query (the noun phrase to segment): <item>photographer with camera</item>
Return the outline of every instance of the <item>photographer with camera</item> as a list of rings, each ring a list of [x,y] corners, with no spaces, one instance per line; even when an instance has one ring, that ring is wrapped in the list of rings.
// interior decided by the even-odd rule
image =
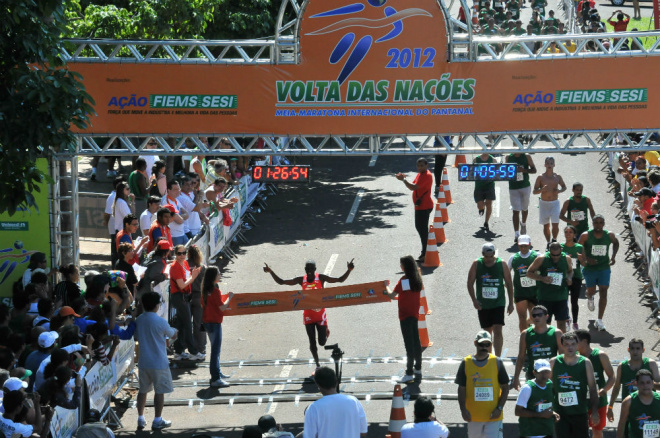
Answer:
[[[412,183],[407,180],[405,174],[400,172],[394,175],[399,181],[403,181],[404,185],[413,193],[413,200],[415,212],[415,227],[420,237],[422,249],[421,254],[416,261],[423,262],[425,257],[428,237],[428,227],[430,215],[433,211],[434,204],[431,196],[431,192],[433,185],[433,175],[428,169],[428,160],[421,156],[416,163],[418,173]]]

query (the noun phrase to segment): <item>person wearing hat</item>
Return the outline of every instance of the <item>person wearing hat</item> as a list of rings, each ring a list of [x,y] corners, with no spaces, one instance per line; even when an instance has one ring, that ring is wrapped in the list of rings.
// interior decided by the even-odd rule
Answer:
[[[434,205],[431,195],[433,184],[433,175],[428,169],[428,160],[421,156],[417,161],[416,165],[418,173],[412,183],[407,180],[405,174],[400,172],[394,175],[398,180],[403,182],[407,189],[413,192],[412,196],[412,200],[414,204],[415,218],[415,227],[420,238],[422,251],[417,261],[424,262],[428,240],[429,220],[430,216],[433,211]]]
[[[299,285],[303,290],[320,289],[324,288],[325,283],[342,283],[347,279],[354,267],[353,260],[347,263],[347,271],[340,277],[331,277],[324,274],[320,274],[316,272],[316,263],[312,260],[308,260],[304,266],[305,275],[285,280],[281,279],[265,262],[263,269],[265,273],[269,273],[275,282],[280,285]],[[324,308],[303,310],[303,320],[309,340],[310,349],[318,369],[320,365],[316,338],[318,333],[318,344],[324,346],[330,333],[328,326],[326,311]]]
[[[449,435],[449,430],[442,422],[438,421],[434,415],[435,408],[432,400],[428,397],[424,396],[419,396],[414,403],[414,422],[403,425],[401,432],[401,438],[423,438],[427,437],[438,438],[447,438]]]
[[[482,330],[477,333],[474,342],[476,353],[465,357],[459,367],[455,381],[458,386],[458,400],[462,417],[467,422],[468,436],[472,438],[498,438],[502,432],[503,411],[509,392],[509,377],[501,359],[490,353],[492,345],[492,338],[489,332]]]
[[[531,364],[540,359],[549,359],[563,352],[561,341],[562,331],[548,324],[547,319],[548,311],[546,307],[542,305],[535,305],[532,310],[532,315],[533,325],[522,331],[519,340],[519,350],[516,362],[514,375],[512,379],[512,387],[517,390],[520,388],[520,375],[525,364],[526,360]],[[533,377],[532,367],[529,367],[526,374],[527,381]]]
[[[53,409],[47,409],[45,417],[41,415],[41,409],[34,409],[35,417],[34,424],[28,424],[25,422],[21,422],[18,418],[23,410],[27,397],[26,393],[22,390],[14,390],[5,392],[2,402],[4,411],[0,416],[0,434],[6,437],[32,437],[37,436],[46,437],[48,434],[53,413]],[[35,392],[34,399],[35,406],[37,406],[41,397]]]
[[[524,331],[528,327],[531,320],[531,312],[533,307],[538,304],[537,297],[537,286],[536,281],[528,278],[527,273],[528,268],[538,255],[536,251],[530,250],[531,246],[531,239],[529,235],[524,234],[519,236],[517,240],[519,251],[508,259],[508,268],[513,271],[514,300],[519,321],[519,330]]]
[[[550,364],[552,371],[552,378],[554,393],[553,410],[559,414],[560,418],[555,424],[555,432],[557,437],[589,437],[589,423],[600,424],[598,409],[599,400],[593,366],[591,361],[578,353],[578,336],[572,332],[563,334],[561,340],[564,352],[551,359]]]
[[[600,331],[606,331],[605,325],[602,320],[607,304],[607,295],[610,283],[611,267],[616,261],[616,257],[619,247],[619,242],[615,234],[604,229],[605,221],[604,216],[597,214],[592,218],[593,228],[582,234],[579,239],[579,243],[584,246],[584,252],[580,261],[583,267],[583,275],[585,279],[588,310],[595,311],[594,298],[597,286],[599,295],[598,316],[595,326]],[[609,256],[610,245],[613,253]]]
[[[634,193],[634,196],[637,198],[634,202],[634,208],[636,213],[639,214],[639,211],[644,211],[649,215],[653,214],[651,210],[651,206],[655,200],[656,193],[650,188],[645,187]]]
[[[514,242],[516,242],[520,234],[527,234],[526,224],[531,191],[531,184],[528,175],[536,173],[536,168],[530,154],[522,153],[514,153],[506,156],[506,162],[519,165],[516,175],[516,179],[508,182],[509,194],[510,202],[513,213],[512,219],[515,234],[514,238]],[[522,223],[521,220],[521,211],[522,213]]]
[[[473,262],[469,272],[467,284],[468,292],[474,307],[477,311],[481,328],[492,334],[494,339],[493,343],[495,355],[499,357],[501,353],[503,342],[502,328],[505,324],[504,319],[505,306],[509,315],[514,311],[513,293],[513,285],[509,268],[503,260],[495,255],[495,246],[491,243],[487,243],[482,246],[482,256]],[[506,297],[504,290],[506,286]],[[508,306],[506,303],[508,295]]]
[[[579,182],[575,182],[572,186],[573,196],[569,197],[564,203],[560,212],[560,219],[565,222],[575,227],[577,231],[576,240],[581,234],[589,229],[589,217],[593,218],[595,215],[595,211],[592,205],[590,198],[583,196],[583,184]]]
[[[567,333],[567,322],[569,318],[568,301],[568,288],[572,282],[573,272],[572,261],[571,257],[564,253],[560,243],[556,242],[551,242],[546,253],[537,257],[528,269],[527,276],[532,279],[537,281],[538,287],[538,299],[540,304],[547,308],[548,312],[548,322],[551,322],[553,315],[557,321],[557,326],[563,333]]]
[[[56,342],[59,337],[58,333],[54,331],[45,331],[38,336],[38,349],[32,352],[27,358],[24,367],[32,372],[34,377],[42,362],[49,357],[52,351],[55,347]]]
[[[519,419],[519,433],[520,437],[552,437],[554,432],[554,423],[559,420],[559,414],[553,411],[553,384],[550,379],[551,375],[551,367],[548,359],[539,359],[534,362],[534,378],[526,382],[521,388],[516,403],[515,414]]]
[[[633,438],[652,437],[660,436],[660,394],[654,391],[654,382],[652,373],[644,368],[637,371],[635,378],[635,384],[638,389],[622,401],[621,412],[620,418],[618,424],[616,437],[619,438],[629,437]]]
[[[154,249],[154,247],[161,238],[165,238],[171,247],[173,246],[172,241],[171,232],[169,226],[173,213],[174,215],[175,207],[169,204],[158,209],[156,214],[157,220],[151,224],[148,234],[149,240],[147,244],[147,251],[150,252]]]

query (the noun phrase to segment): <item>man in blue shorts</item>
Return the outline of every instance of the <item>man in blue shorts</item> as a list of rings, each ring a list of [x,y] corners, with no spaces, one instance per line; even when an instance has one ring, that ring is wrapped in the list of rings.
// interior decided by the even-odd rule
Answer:
[[[597,214],[592,218],[593,228],[583,233],[578,241],[584,248],[584,252],[580,261],[583,267],[583,273],[586,285],[586,293],[588,301],[588,308],[591,312],[595,310],[594,296],[596,293],[596,288],[598,285],[598,292],[600,296],[598,308],[598,318],[595,325],[598,330],[603,331],[606,329],[602,320],[607,304],[607,295],[610,282],[611,271],[610,266],[615,265],[615,260],[619,247],[619,242],[614,234],[604,229],[605,221],[603,215]],[[612,253],[610,258],[609,251],[611,245]]]

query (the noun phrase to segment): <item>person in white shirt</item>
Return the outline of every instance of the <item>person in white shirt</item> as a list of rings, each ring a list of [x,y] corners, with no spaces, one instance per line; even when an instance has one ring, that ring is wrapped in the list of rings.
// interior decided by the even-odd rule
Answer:
[[[357,398],[353,396],[337,393],[337,377],[334,371],[327,367],[321,367],[316,369],[314,376],[315,381],[323,397],[310,405],[305,412],[303,438],[357,438],[361,436],[366,437],[368,427],[365,412]]]
[[[115,202],[116,192],[116,186],[120,183],[125,181],[124,176],[118,176],[113,183],[113,189],[106,199],[103,222],[107,226],[110,237],[111,253],[112,264],[117,259],[116,242],[115,244],[117,231],[115,228],[115,220],[113,214],[113,206]]]
[[[160,207],[161,198],[154,196],[150,196],[147,201],[147,209],[142,212],[140,216],[140,228],[142,231],[143,236],[148,236],[149,230],[154,220],[153,216]]]
[[[182,178],[181,194],[177,199],[183,209],[189,212],[189,217],[184,222],[184,228],[186,236],[191,239],[200,231],[203,218],[207,223],[208,221],[207,217],[202,218],[200,211],[204,205],[200,202],[201,198],[193,191],[193,185],[192,180],[188,175]]]
[[[447,438],[449,435],[449,430],[443,423],[438,421],[434,416],[434,405],[432,400],[425,396],[419,396],[415,402],[414,407],[414,423],[409,423],[404,425],[401,430],[401,438]]]
[[[152,168],[155,162],[159,160],[159,157],[156,155],[141,155],[137,158],[142,158],[146,161],[147,165],[146,172],[147,179],[149,182],[152,174]],[[150,139],[147,144],[146,149],[157,149],[158,143],[154,139]]]
[[[172,217],[169,227],[171,232],[172,242],[174,246],[179,245],[184,245],[188,242],[188,238],[185,234],[184,222],[189,216],[190,212],[185,210],[178,199],[181,194],[181,189],[178,181],[172,180],[167,183],[167,192],[165,196],[163,196],[161,203],[162,206],[171,205],[175,207],[175,212]]]

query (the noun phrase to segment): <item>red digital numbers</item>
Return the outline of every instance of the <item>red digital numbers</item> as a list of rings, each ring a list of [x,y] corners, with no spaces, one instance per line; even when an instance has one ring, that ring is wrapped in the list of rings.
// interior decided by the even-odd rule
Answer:
[[[307,182],[309,178],[309,166],[254,166],[252,172],[253,180],[259,182]]]

